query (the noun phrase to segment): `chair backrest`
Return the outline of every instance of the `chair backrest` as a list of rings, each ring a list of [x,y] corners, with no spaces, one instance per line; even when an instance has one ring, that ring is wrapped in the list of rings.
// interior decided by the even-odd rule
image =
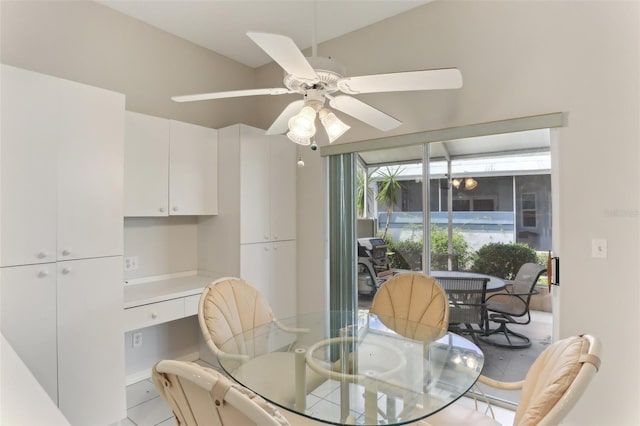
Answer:
[[[546,268],[534,263],[525,263],[520,267],[512,284],[512,294],[522,294],[526,296],[510,297],[509,300],[510,307],[509,311],[512,315],[521,316],[528,312],[531,295],[539,278],[546,270]]]
[[[484,309],[486,293],[486,289],[489,278],[473,277],[442,277],[437,279],[438,283],[442,286],[448,295],[450,312],[449,317],[449,324],[480,324],[484,319]]]
[[[164,360],[156,363],[152,369],[152,379],[161,396],[170,406],[176,418],[178,425],[193,426],[221,426],[225,425],[234,426],[254,425],[259,426],[285,426],[290,424],[277,409],[247,389],[234,384],[228,379],[214,370],[203,367],[194,363],[170,360]]]
[[[198,318],[203,338],[210,349],[217,355],[219,351],[219,346],[235,335],[275,320],[273,313],[268,303],[259,291],[242,279],[233,277],[225,277],[210,283],[204,290],[199,301]],[[245,348],[239,347],[232,351],[237,354],[246,353]],[[238,344],[242,345],[243,339],[238,339]]]
[[[553,343],[541,353],[531,367],[524,381],[519,405],[514,418],[514,425],[522,426],[535,425],[558,425],[581,396],[599,367],[601,347],[600,343],[595,337],[588,335],[570,337]]]
[[[385,325],[400,334],[408,338],[426,341],[442,337],[448,328],[449,314],[449,307],[447,294],[435,279],[418,272],[406,272],[394,276],[382,284],[375,294],[369,312],[379,315]],[[416,327],[419,323],[430,327],[424,328]]]

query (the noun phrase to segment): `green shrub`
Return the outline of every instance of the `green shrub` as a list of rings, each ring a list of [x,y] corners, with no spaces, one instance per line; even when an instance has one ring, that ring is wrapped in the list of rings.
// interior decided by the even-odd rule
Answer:
[[[538,259],[536,251],[527,245],[522,243],[490,243],[483,246],[476,252],[474,262],[472,267],[472,271],[486,274],[510,280],[514,279],[520,267],[527,262],[537,263]]]
[[[388,247],[388,251],[394,253],[390,257],[390,264],[392,268],[412,270],[422,270],[422,261],[423,245],[422,240],[406,240],[394,242],[388,234],[384,239]],[[448,253],[448,236],[446,230],[439,227],[433,226],[431,230],[431,248],[432,252],[431,265],[432,270],[447,270],[446,255],[444,261],[437,255]],[[453,236],[453,248],[454,253],[458,258],[458,262],[461,268],[468,263],[472,256],[468,244],[460,233],[454,231]]]

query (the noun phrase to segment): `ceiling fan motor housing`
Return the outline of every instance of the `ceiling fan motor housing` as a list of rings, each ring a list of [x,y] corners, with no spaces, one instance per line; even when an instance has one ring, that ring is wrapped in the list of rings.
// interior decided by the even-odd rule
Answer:
[[[320,57],[308,57],[307,60],[314,70],[318,77],[318,81],[311,81],[303,79],[291,74],[286,74],[283,81],[286,87],[291,90],[303,94],[312,89],[324,91],[324,93],[333,93],[339,90],[337,86],[337,81],[343,78],[345,71],[345,67],[338,62],[330,58]]]

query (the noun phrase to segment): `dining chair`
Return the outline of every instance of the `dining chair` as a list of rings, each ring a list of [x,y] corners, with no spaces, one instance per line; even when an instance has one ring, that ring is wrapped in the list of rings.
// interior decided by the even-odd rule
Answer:
[[[521,395],[513,422],[514,426],[548,426],[560,424],[582,395],[600,366],[601,342],[593,336],[585,334],[566,338],[551,344],[539,355],[530,368],[524,380],[516,382],[501,382],[481,375],[478,381],[487,386],[504,390],[521,390]],[[457,403],[455,403],[422,421],[432,426],[451,426],[464,424],[473,425],[501,425],[492,417]]]
[[[201,296],[198,309],[198,319],[202,335],[207,348],[217,357],[224,357],[237,360],[237,367],[243,369],[245,374],[258,374],[265,369],[270,370],[274,376],[264,375],[264,382],[256,385],[260,390],[276,386],[280,393],[278,399],[284,401],[289,400],[294,401],[296,392],[294,372],[290,367],[294,362],[295,355],[292,350],[299,335],[306,333],[306,329],[288,327],[278,322],[265,298],[257,289],[244,280],[236,277],[225,277],[214,281],[205,287]],[[290,336],[288,347],[281,351],[270,351],[260,336],[250,340],[241,338],[232,341],[232,337],[267,324],[278,327],[286,334]],[[314,389],[326,380],[307,367],[306,374],[306,385],[307,391]],[[218,362],[204,354],[201,358],[214,365]],[[227,341],[226,351],[221,351],[220,346]],[[278,376],[279,380],[274,382],[273,378]],[[249,362],[248,354],[253,354]],[[263,353],[258,358],[254,355]]]
[[[159,393],[171,408],[178,426],[285,426],[292,425],[297,426],[320,425],[317,421],[277,408],[246,388],[231,382],[227,377],[216,371],[191,362],[170,360],[161,360],[152,367],[152,380]]]
[[[531,341],[527,336],[508,328],[508,324],[526,325],[531,321],[530,306],[531,297],[537,293],[535,286],[540,276],[548,270],[544,267],[533,263],[525,263],[519,269],[513,282],[511,291],[492,295],[486,298],[486,307],[488,315],[488,320],[499,324],[498,328],[485,330],[485,334],[480,337],[482,341],[495,346],[509,348],[526,348],[531,346]],[[496,339],[493,335],[500,335],[504,338]]]
[[[394,276],[383,283],[375,294],[370,307],[370,312],[376,314],[387,327],[408,338],[425,341],[438,339],[444,335],[448,329],[449,313],[449,306],[447,294],[436,280],[422,273],[416,272],[405,272]]]

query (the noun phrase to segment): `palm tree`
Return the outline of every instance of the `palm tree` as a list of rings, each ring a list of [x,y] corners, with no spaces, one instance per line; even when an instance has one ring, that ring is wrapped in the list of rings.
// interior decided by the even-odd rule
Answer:
[[[379,183],[379,191],[376,200],[386,206],[387,210],[387,216],[384,230],[382,238],[386,238],[392,213],[395,205],[397,204],[399,193],[402,187],[401,183],[397,178],[402,171],[399,167],[393,170],[388,167],[387,166],[385,171],[381,173],[382,177]]]
[[[365,180],[365,173],[364,169],[359,167],[357,172],[356,203],[358,217],[362,217],[364,213],[364,208],[365,204],[369,198],[373,196],[373,190],[368,184],[370,181],[372,173],[368,171]],[[365,191],[365,184],[367,184],[367,187]]]

